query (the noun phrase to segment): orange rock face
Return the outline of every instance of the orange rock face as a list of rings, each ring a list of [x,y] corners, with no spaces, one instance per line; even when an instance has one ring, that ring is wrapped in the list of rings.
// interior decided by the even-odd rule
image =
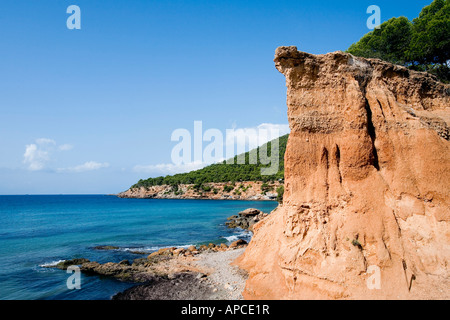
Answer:
[[[243,296],[248,299],[450,299],[449,263],[450,255],[450,151],[449,132],[450,110],[450,86],[439,82],[431,75],[412,71],[375,59],[363,59],[341,52],[313,55],[297,51],[297,47],[281,47],[276,50],[275,63],[278,70],[286,76],[288,115],[291,130],[285,157],[285,186],[284,203],[265,219],[254,227],[255,234],[244,254],[236,262],[250,273]]]

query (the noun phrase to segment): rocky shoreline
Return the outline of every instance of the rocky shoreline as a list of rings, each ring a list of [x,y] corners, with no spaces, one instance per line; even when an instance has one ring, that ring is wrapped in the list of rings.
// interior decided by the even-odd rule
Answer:
[[[64,270],[71,266],[77,265],[82,273],[89,275],[94,275],[113,278],[117,280],[136,283],[136,285],[123,292],[118,293],[111,298],[115,300],[168,300],[185,299],[194,300],[233,299],[242,299],[241,293],[247,276],[245,272],[229,264],[242,254],[248,243],[244,240],[237,240],[229,245],[223,244],[217,245],[213,244],[180,248],[175,247],[163,248],[150,254],[144,258],[137,258],[132,261],[124,260],[117,263],[113,262],[101,263],[84,258],[80,258],[62,261],[55,265],[46,267]],[[115,246],[98,246],[96,250],[114,250]]]
[[[242,293],[248,275],[244,271],[235,266],[229,264],[244,252],[245,247],[242,247],[231,250],[211,252],[212,251],[200,253],[193,265],[201,271],[188,271],[160,276],[152,276],[143,284],[137,285],[130,288],[113,296],[111,300],[225,300],[243,300]]]
[[[188,273],[184,273],[176,274],[170,277],[153,277],[147,281],[147,283],[142,285],[138,285],[117,294],[112,297],[112,300],[209,300],[214,299],[216,293],[203,279],[202,274]]]
[[[116,195],[117,197],[122,198],[155,199],[198,199],[221,200],[235,200],[258,201],[276,201],[278,196],[278,188],[284,185],[278,181],[263,183],[265,182],[244,181],[246,182],[226,183],[208,183],[199,187],[193,184],[181,184],[176,186],[166,185],[162,185],[147,187],[131,188]]]
[[[113,296],[112,300],[217,300],[241,300],[246,280],[248,276],[246,272],[236,266],[231,265],[245,250],[247,244],[246,240],[239,239],[228,245],[224,243],[184,247],[171,247],[163,248],[151,253],[138,251],[132,251],[131,253],[147,256],[129,261],[111,262],[101,263],[84,258],[65,260],[47,267],[65,270],[70,266],[77,265],[83,274],[114,278],[120,281],[135,283],[136,285]],[[253,225],[269,215],[255,208],[249,208],[227,219],[226,225],[230,228],[238,228],[249,231],[253,231]],[[120,247],[109,245],[101,245],[91,248],[95,250],[118,250]]]
[[[69,260],[65,260],[55,265],[49,267],[65,270],[70,266],[77,265],[84,274],[95,275],[111,277],[121,281],[127,281],[139,283],[173,277],[180,273],[202,273],[202,268],[196,266],[195,262],[199,256],[204,254],[222,252],[239,249],[247,246],[247,241],[239,239],[235,241],[228,246],[223,243],[219,245],[212,243],[207,245],[195,246],[190,246],[188,249],[175,247],[163,248],[149,254],[147,257],[134,259],[131,263],[129,260],[123,260],[119,262],[112,262],[100,263],[84,258],[78,258]],[[102,246],[97,250],[114,250],[114,246]]]

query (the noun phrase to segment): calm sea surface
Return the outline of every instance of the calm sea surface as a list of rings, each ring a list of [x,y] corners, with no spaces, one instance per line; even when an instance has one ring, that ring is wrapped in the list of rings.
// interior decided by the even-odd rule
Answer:
[[[197,245],[204,243],[228,243],[239,238],[248,239],[252,234],[238,230],[227,229],[225,225],[226,218],[243,210],[252,207],[269,212],[277,206],[276,202],[194,200],[120,199],[114,196],[98,195],[51,195],[35,196],[0,196],[0,299],[110,299],[112,295],[133,285],[115,280],[96,276],[81,276],[81,290],[69,290],[65,284],[70,274],[62,270],[43,267],[63,260],[82,257],[102,263],[110,261],[118,262],[124,259],[132,260],[146,256],[131,253],[130,250],[153,252],[161,247]],[[97,250],[93,248],[100,245],[110,245],[120,247],[116,250]]]

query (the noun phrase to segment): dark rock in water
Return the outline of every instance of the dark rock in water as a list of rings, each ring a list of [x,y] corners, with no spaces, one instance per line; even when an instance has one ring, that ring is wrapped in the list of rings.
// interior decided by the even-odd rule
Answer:
[[[214,299],[216,294],[205,279],[205,275],[194,273],[181,273],[173,275],[170,277],[154,276],[145,284],[135,286],[113,296],[111,300],[199,300]]]
[[[135,254],[144,255],[148,254],[148,252],[140,251],[136,251],[132,250],[134,251],[129,251],[130,253]]]
[[[144,270],[140,268],[135,265],[130,265],[123,262],[117,263],[110,262],[103,264],[96,262],[88,262],[82,264],[80,269],[83,273],[103,276],[116,278],[117,279],[123,281],[144,282],[148,280],[149,277],[153,276],[148,270]]]
[[[258,215],[262,213],[263,212],[259,210],[254,208],[249,208],[239,213],[239,216],[245,217],[249,217]]]
[[[94,247],[94,249],[99,250],[116,250],[120,248],[116,246],[104,245],[102,246],[98,246]]]
[[[78,259],[66,260],[58,263],[55,267],[59,269],[66,270],[69,266],[76,265],[81,265],[84,263],[91,262],[87,259],[81,258],[76,258]]]
[[[231,243],[229,247],[230,249],[237,248],[247,245],[247,242],[245,240],[241,239],[240,239]]]
[[[228,220],[225,224],[230,228],[240,228],[246,230],[253,231],[253,225],[258,222],[265,218],[268,214],[265,213],[257,209],[250,208],[240,212],[238,216],[234,215],[226,219]]]

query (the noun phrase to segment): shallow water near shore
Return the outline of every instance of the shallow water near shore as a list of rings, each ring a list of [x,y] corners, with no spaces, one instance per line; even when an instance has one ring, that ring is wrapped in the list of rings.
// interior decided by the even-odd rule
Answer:
[[[262,201],[192,200],[120,199],[114,196],[98,195],[37,195],[35,196],[0,196],[0,299],[110,299],[112,295],[135,285],[102,277],[81,275],[81,290],[69,290],[65,284],[70,275],[63,270],[44,267],[62,260],[82,257],[102,263],[110,261],[116,262],[144,257],[131,251],[152,252],[162,247],[197,245],[210,242],[219,243],[228,243],[239,238],[249,240],[251,233],[228,229],[225,225],[226,218],[250,207],[270,212],[277,206],[276,202]],[[94,247],[104,245],[119,247],[113,250],[99,250]]]

